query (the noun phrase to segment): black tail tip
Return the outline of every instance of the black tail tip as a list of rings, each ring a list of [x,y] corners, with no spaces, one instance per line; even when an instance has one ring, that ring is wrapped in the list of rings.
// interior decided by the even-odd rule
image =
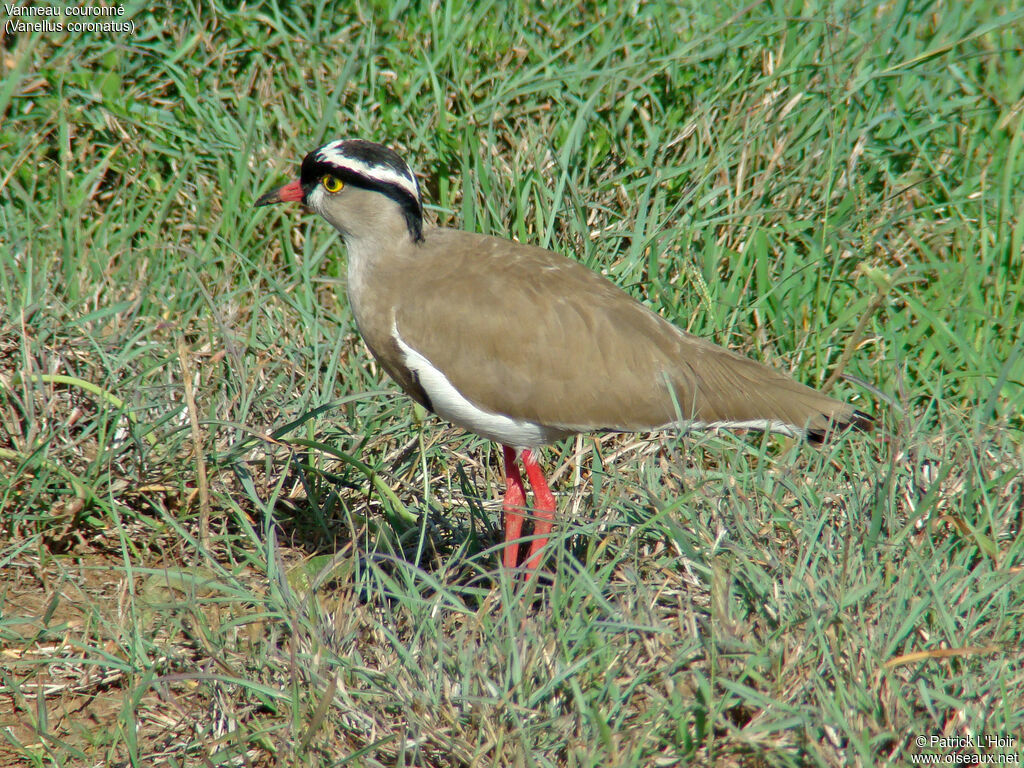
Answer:
[[[832,421],[826,429],[808,429],[806,436],[807,441],[814,445],[821,445],[838,434],[851,429],[864,432],[871,431],[874,427],[875,421],[870,415],[855,409],[846,419]]]

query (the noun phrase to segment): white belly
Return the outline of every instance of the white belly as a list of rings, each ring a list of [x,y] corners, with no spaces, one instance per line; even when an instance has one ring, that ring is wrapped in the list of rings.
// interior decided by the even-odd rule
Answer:
[[[565,431],[529,421],[517,420],[501,414],[489,411],[469,401],[431,361],[407,344],[393,325],[393,337],[403,354],[403,364],[415,374],[420,385],[428,396],[435,413],[458,426],[495,442],[516,448],[533,448],[555,441],[564,435]]]

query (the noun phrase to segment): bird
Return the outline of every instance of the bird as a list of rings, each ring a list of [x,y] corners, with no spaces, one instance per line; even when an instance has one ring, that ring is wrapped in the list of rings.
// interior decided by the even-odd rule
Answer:
[[[347,250],[347,296],[359,333],[383,370],[415,401],[443,419],[502,446],[504,473],[502,565],[530,576],[537,571],[555,520],[556,502],[537,457],[541,447],[579,433],[727,429],[770,431],[819,443],[846,429],[870,430],[873,418],[848,404],[821,393],[768,366],[680,329],[601,275],[560,253],[497,236],[427,225],[418,179],[408,163],[392,148],[364,139],[335,139],[309,152],[302,161],[299,177],[258,197],[255,206],[295,201],[320,216],[338,232]],[[532,510],[527,506],[525,485],[517,461],[521,459],[534,496]],[[522,536],[526,519],[532,520],[532,536]]]

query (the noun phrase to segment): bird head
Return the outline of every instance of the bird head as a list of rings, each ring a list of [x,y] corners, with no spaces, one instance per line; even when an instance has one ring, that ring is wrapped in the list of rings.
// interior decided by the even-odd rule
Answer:
[[[302,163],[300,178],[262,195],[254,205],[259,206],[282,202],[301,202],[319,214],[339,231],[346,240],[377,236],[388,227],[404,227],[414,242],[422,239],[422,204],[417,179],[407,163],[394,151],[380,144],[360,139],[332,141],[307,154]]]

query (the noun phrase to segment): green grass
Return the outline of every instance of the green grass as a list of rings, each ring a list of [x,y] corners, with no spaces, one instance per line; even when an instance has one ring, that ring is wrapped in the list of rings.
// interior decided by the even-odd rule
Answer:
[[[242,8],[124,6],[135,34],[8,33],[0,57],[0,765],[648,766],[690,763],[750,766],[909,764],[917,737],[988,735],[1016,740],[996,753],[1024,752],[1024,538],[1024,251],[1023,8],[1019,3],[663,5],[643,4],[358,3],[355,10],[269,2]],[[848,435],[818,451],[772,437],[718,435],[582,437],[545,451],[560,506],[544,583],[518,584],[499,569],[500,451],[411,407],[365,353],[344,297],[345,251],[327,224],[296,209],[252,209],[256,196],[295,173],[302,156],[324,139],[369,137],[399,148],[418,171],[434,221],[553,247],[600,271],[677,324],[834,391],[879,418],[874,435]]]

